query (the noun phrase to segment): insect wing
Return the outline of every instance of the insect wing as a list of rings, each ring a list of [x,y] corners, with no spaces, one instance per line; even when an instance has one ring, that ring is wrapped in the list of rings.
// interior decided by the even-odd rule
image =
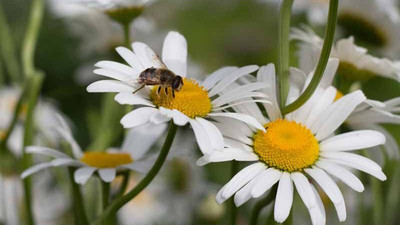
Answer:
[[[166,65],[164,64],[156,52],[155,52],[150,48],[146,48],[146,51],[147,55],[151,62],[154,66],[156,68],[160,68],[167,69]]]

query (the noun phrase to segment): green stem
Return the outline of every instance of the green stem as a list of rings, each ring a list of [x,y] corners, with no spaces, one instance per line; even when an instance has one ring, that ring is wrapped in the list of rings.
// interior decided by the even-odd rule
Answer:
[[[75,220],[75,224],[78,225],[89,225],[88,220],[86,215],[81,192],[79,185],[75,182],[74,177],[75,168],[68,168],[69,172],[69,176],[72,190],[73,200],[73,208]]]
[[[20,82],[21,78],[21,75],[19,67],[18,59],[16,51],[15,43],[10,31],[9,26],[7,23],[5,15],[1,4],[0,5],[0,35],[1,51],[2,57],[5,63],[5,67],[7,70],[10,80],[16,83]]]
[[[131,45],[130,38],[130,24],[132,23],[123,23],[125,24],[121,24],[123,28],[124,38],[124,45],[128,48],[130,48],[130,43]]]
[[[275,198],[277,189],[277,185],[275,185],[264,198],[258,201],[255,205],[251,214],[250,221],[249,225],[256,225],[259,217],[261,210],[267,206],[272,203]]]
[[[284,109],[287,97],[289,90],[289,46],[290,42],[289,41],[290,27],[291,11],[293,0],[283,0],[280,11],[279,28],[279,44],[278,73],[279,89],[278,87],[279,93],[279,100],[281,111]]]
[[[25,127],[23,139],[23,150],[22,165],[24,170],[30,167],[32,163],[32,156],[26,153],[26,147],[33,144],[34,126],[34,112],[42,85],[43,77],[45,77],[41,74],[37,74],[37,76],[33,76],[28,80],[31,86],[30,85],[28,96],[29,95],[27,112],[25,122]],[[32,210],[31,184],[31,178],[29,177],[23,180],[23,184],[25,197],[25,208],[27,215],[28,224],[31,225],[35,224],[34,221]]]
[[[234,202],[234,201],[233,197],[229,202],[229,204],[228,206],[230,211],[229,218],[229,223],[227,224],[234,225],[235,225],[237,220],[237,208]],[[239,163],[236,161],[232,161],[231,164],[231,171],[230,177],[231,179],[235,176],[239,169]]]
[[[109,203],[110,193],[110,184],[103,181],[101,181],[102,191],[102,206],[104,210],[108,205]]]
[[[158,157],[155,163],[148,173],[135,188],[130,191],[126,194],[114,200],[92,224],[93,225],[99,225],[111,218],[116,214],[118,210],[135,197],[144,189],[146,188],[159,172],[166,159],[173,141],[177,130],[177,126],[171,120],[170,124],[168,134]]]
[[[24,73],[26,77],[31,76],[36,73],[34,66],[34,57],[39,33],[43,16],[44,8],[44,0],[33,0],[30,14],[29,21],[26,32],[24,37],[22,49],[22,62]]]
[[[323,46],[317,66],[311,81],[305,90],[298,99],[289,105],[285,107],[282,113],[284,115],[288,113],[292,112],[300,107],[310,98],[317,88],[323,76],[330,54],[333,42],[336,24],[337,19],[338,3],[339,0],[330,0],[329,9],[327,28],[326,28]]]

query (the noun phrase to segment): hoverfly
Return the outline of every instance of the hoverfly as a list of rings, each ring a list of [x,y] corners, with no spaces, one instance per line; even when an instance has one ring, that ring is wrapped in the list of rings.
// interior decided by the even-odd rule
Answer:
[[[183,81],[181,76],[177,75],[173,72],[168,69],[157,54],[149,48],[146,48],[148,56],[152,59],[152,62],[157,65],[154,67],[148,68],[141,72],[138,78],[138,83],[143,85],[132,93],[136,93],[147,85],[159,85],[157,92],[158,95],[163,88],[166,95],[168,95],[168,87],[171,87],[173,97],[175,97],[175,91],[180,91],[183,85]]]

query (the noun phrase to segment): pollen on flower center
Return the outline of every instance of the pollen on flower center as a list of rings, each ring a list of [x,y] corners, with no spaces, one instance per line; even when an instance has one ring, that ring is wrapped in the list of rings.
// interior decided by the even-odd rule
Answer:
[[[314,164],[319,155],[319,148],[318,141],[309,129],[302,125],[293,121],[289,121],[280,119],[273,122],[271,122],[265,125],[266,132],[259,130],[254,136],[254,151],[264,163],[271,167],[290,172],[299,171]]]
[[[337,90],[334,101],[336,101],[342,97],[343,97],[343,93],[341,91]]]
[[[157,92],[159,86],[155,86],[152,90],[150,95],[153,102],[157,107],[162,107],[170,109],[176,109],[183,113],[191,118],[198,117],[203,117],[210,113],[212,109],[211,101],[209,97],[208,92],[194,80],[184,78],[183,81],[184,84],[179,92],[175,91],[175,98],[173,97],[172,92],[170,88],[168,88],[168,94],[165,94],[163,89],[158,95]]]
[[[133,160],[130,154],[126,153],[116,153],[94,152],[86,152],[80,160],[89,166],[95,167],[98,168],[115,168],[115,167],[131,163],[133,162]]]

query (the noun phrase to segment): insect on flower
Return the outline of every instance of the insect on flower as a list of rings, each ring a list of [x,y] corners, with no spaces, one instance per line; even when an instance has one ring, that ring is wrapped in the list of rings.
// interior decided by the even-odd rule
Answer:
[[[163,87],[164,88],[165,94],[168,95],[168,87],[171,87],[173,97],[175,97],[175,90],[179,92],[183,85],[183,81],[181,76],[177,75],[173,72],[168,69],[157,54],[149,49],[148,49],[147,53],[152,60],[153,58],[153,63],[158,66],[156,68],[154,67],[148,68],[141,72],[138,78],[138,83],[143,85],[132,93],[135,93],[143,88],[147,85],[159,85],[157,92],[158,95]]]

